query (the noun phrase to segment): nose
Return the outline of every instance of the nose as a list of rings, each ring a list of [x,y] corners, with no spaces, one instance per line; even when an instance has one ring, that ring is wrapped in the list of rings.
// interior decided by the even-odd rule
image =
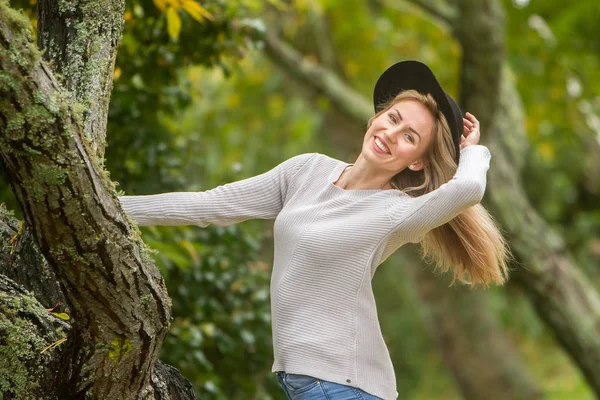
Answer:
[[[395,137],[396,135],[394,134],[395,130],[394,128],[390,128],[392,129],[385,130],[383,133],[383,138],[386,142],[391,144],[395,144]],[[391,138],[393,137],[394,139]]]

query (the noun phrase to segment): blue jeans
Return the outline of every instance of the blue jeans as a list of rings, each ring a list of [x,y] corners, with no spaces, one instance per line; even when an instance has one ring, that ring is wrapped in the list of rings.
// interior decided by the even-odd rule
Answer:
[[[327,381],[306,375],[294,374],[289,374],[279,370],[276,374],[277,380],[284,390],[289,400],[381,400],[380,398],[367,393],[360,389],[353,387]]]

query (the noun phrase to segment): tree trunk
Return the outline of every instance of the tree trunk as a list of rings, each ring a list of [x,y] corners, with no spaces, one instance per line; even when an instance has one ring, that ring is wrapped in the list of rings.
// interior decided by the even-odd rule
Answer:
[[[156,396],[167,393],[168,381],[152,378],[152,371],[170,322],[170,304],[162,278],[147,253],[138,231],[126,217],[118,205],[115,188],[99,164],[104,145],[103,136],[115,54],[122,27],[123,2],[108,3],[101,7],[95,2],[82,2],[49,11],[55,4],[42,2],[40,6],[46,20],[40,43],[48,45],[50,61],[61,64],[70,93],[59,84],[33,44],[28,19],[8,7],[6,0],[0,0],[0,157],[14,193],[24,213],[26,227],[58,280],[69,307],[71,328],[61,333],[68,339],[54,350],[61,353],[57,371],[53,363],[50,375],[39,374],[45,359],[36,352],[30,357],[24,353],[20,378],[25,380],[31,390],[52,378],[51,391],[44,397],[75,398],[112,398],[129,399]],[[26,315],[31,307],[35,307],[38,318],[43,308],[37,301],[28,299],[19,310],[3,312],[2,334],[13,336],[31,331],[26,323],[10,317]],[[62,334],[58,332],[28,347],[36,350]],[[55,17],[76,30],[70,31],[48,23]],[[13,297],[19,295],[14,286],[3,280],[5,290]],[[31,343],[46,333],[40,330],[23,339]],[[10,382],[11,376],[0,369],[1,378]],[[81,63],[72,72],[69,65],[80,59]],[[32,255],[32,262],[42,264],[40,257]],[[161,366],[161,370],[173,377],[172,370]],[[71,93],[85,104],[73,101]],[[152,383],[164,388],[156,392]],[[28,392],[18,392],[19,396],[28,397]],[[1,391],[13,390],[5,386],[0,386]]]
[[[484,293],[463,287],[450,289],[444,283],[427,271],[418,274],[419,294],[428,313],[429,320],[445,361],[466,399],[533,399],[541,397],[541,393],[504,335],[501,335],[499,326],[487,304]],[[373,114],[371,103],[346,86],[335,74],[325,68],[308,63],[292,48],[271,35],[267,40],[265,51],[272,61],[282,67],[285,72],[299,79],[305,84],[330,97],[340,110],[362,127]],[[420,269],[418,260],[408,256],[404,260],[402,268]],[[345,146],[342,150],[349,153],[351,150],[347,148],[349,141],[345,141]],[[469,305],[469,313],[465,313],[465,305]]]
[[[489,146],[495,160],[490,170],[490,206],[502,225],[510,234],[512,247],[518,258],[527,268],[517,268],[513,273],[515,280],[532,302],[538,313],[580,369],[596,395],[600,395],[600,295],[587,278],[577,267],[561,236],[545,222],[532,206],[527,198],[518,173],[510,161],[519,157],[510,153],[518,146],[510,134],[515,126],[524,126],[524,121],[506,118],[512,113],[506,111],[501,115],[495,112],[498,108],[499,100],[491,100],[498,97],[500,82],[510,82],[501,78],[502,57],[491,57],[482,38],[494,38],[491,43],[497,43],[498,26],[502,24],[501,4],[496,0],[461,0],[459,8],[461,21],[470,21],[469,29],[461,30],[457,36],[462,45],[464,57],[463,69],[469,71],[461,75],[463,91],[463,106],[480,117],[482,124],[483,139]],[[504,92],[516,93],[514,84]]]

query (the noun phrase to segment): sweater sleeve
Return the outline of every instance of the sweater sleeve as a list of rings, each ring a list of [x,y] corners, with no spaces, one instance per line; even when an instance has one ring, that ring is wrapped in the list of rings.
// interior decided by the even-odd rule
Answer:
[[[483,198],[486,186],[486,174],[489,168],[491,155],[487,147],[480,145],[469,145],[460,150],[460,161],[456,173],[452,179],[431,192],[414,198],[405,194],[393,200],[390,209],[390,214],[397,235],[407,241],[416,243],[420,241],[427,232],[450,221],[466,209],[479,203]]]
[[[120,201],[125,212],[140,226],[157,225],[196,225],[204,228],[210,224],[218,226],[226,226],[252,218],[263,219],[275,219],[285,202],[287,192],[295,175],[300,169],[315,153],[307,153],[290,158],[265,173],[249,178],[219,186],[210,190],[198,192],[173,192],[151,195],[119,196]]]

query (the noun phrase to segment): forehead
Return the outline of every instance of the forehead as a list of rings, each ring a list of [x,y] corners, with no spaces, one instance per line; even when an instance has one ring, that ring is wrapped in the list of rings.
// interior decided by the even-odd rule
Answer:
[[[403,99],[393,104],[390,108],[391,111],[399,111],[404,121],[412,128],[418,131],[421,135],[425,134],[429,134],[433,126],[434,117],[427,107],[419,101],[414,99]]]

